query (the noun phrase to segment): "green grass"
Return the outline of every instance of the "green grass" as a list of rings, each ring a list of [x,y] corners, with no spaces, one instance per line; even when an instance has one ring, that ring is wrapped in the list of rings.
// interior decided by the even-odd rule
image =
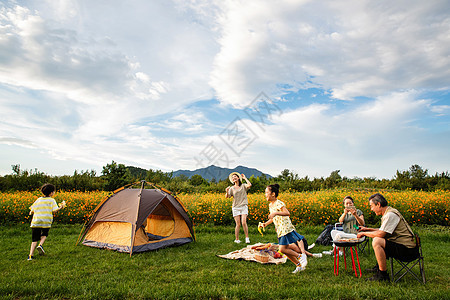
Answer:
[[[204,225],[196,227],[197,241],[186,245],[133,255],[75,245],[81,227],[76,225],[65,225],[55,224],[45,244],[47,256],[36,256],[35,260],[30,262],[26,260],[30,245],[31,231],[27,225],[1,226],[0,231],[1,240],[0,247],[0,299],[187,299],[287,299],[310,298],[323,299],[443,299],[449,296],[450,263],[448,253],[450,246],[450,227],[413,227],[421,235],[425,260],[426,285],[422,285],[410,276],[405,277],[400,283],[370,283],[365,280],[369,275],[363,273],[363,278],[356,278],[350,268],[345,271],[342,267],[339,276],[333,275],[333,257],[309,258],[307,270],[298,274],[290,274],[294,267],[291,262],[281,265],[264,265],[250,262],[227,260],[216,257],[217,254],[225,254],[245,246],[234,244],[234,227],[216,227]],[[262,238],[252,226],[250,235],[252,242],[276,242],[273,226]],[[322,227],[308,227],[298,229],[312,243],[321,231]],[[375,260],[372,252],[360,255],[361,269],[374,266]],[[317,245],[311,252],[320,252],[331,248]]]

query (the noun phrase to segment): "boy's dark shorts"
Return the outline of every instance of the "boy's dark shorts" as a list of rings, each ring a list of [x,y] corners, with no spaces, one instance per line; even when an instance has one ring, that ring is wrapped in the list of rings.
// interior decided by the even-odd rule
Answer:
[[[41,237],[44,236],[48,236],[48,235],[50,228],[41,228],[33,227],[32,230],[32,242],[36,242],[40,241]]]
[[[386,258],[390,258],[391,257],[407,262],[412,261],[417,258],[418,258],[419,254],[418,247],[410,248],[407,247],[401,244],[395,243],[391,241],[386,240],[386,245],[385,250]]]

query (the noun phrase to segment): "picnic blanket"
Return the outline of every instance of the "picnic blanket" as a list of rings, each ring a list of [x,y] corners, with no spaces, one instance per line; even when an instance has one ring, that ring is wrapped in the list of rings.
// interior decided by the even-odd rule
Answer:
[[[248,245],[248,246],[239,250],[233,251],[227,254],[223,255],[215,255],[221,258],[228,259],[241,260],[252,261],[264,264],[282,264],[286,262],[288,258],[284,255],[280,258],[275,258],[271,255],[269,255],[269,258],[267,262],[262,262],[256,259],[255,256],[256,255],[260,254],[260,250],[252,249],[252,247],[264,245],[263,243],[259,243],[252,245]]]

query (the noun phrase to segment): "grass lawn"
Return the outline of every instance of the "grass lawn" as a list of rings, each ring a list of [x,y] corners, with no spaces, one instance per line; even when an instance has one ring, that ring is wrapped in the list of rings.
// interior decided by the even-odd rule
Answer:
[[[246,246],[234,244],[234,227],[196,226],[197,241],[186,245],[133,255],[75,245],[81,226],[55,224],[45,244],[47,256],[38,256],[36,251],[34,262],[26,260],[30,245],[31,231],[28,225],[0,226],[1,241],[0,246],[0,299],[197,299],[289,299],[307,298],[329,299],[448,299],[450,294],[450,261],[448,253],[450,246],[450,227],[412,227],[421,236],[425,262],[426,285],[422,285],[409,275],[396,284],[367,282],[366,278],[372,275],[363,273],[363,278],[356,278],[349,265],[347,272],[341,267],[339,276],[333,275],[333,257],[309,258],[306,271],[296,274],[291,274],[295,267],[291,262],[281,265],[264,265],[250,262],[226,260],[216,257],[217,254],[225,254]],[[262,238],[253,226],[250,235],[252,242],[277,242],[273,225]],[[322,227],[298,228],[311,245],[321,231]],[[373,252],[360,255],[361,269],[365,269],[376,264]],[[310,251],[317,253],[332,247],[317,246]]]

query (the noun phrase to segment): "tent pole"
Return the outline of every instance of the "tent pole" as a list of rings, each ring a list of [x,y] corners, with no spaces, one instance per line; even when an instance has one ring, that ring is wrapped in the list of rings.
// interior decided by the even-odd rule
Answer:
[[[136,225],[137,220],[136,218],[135,222],[136,223],[132,224],[132,235],[130,249],[130,258],[131,256],[133,251],[133,247],[136,234],[137,228],[137,223]],[[136,214],[136,217],[137,218],[140,205],[141,198],[142,196],[142,192],[144,188],[146,182],[147,181],[143,180],[140,182],[142,183],[139,195],[139,202],[137,206],[138,210]]]
[[[136,229],[135,225],[132,224],[131,234],[132,238],[131,237],[130,253],[130,257],[131,257],[133,252],[133,248],[135,236],[135,227]]]

